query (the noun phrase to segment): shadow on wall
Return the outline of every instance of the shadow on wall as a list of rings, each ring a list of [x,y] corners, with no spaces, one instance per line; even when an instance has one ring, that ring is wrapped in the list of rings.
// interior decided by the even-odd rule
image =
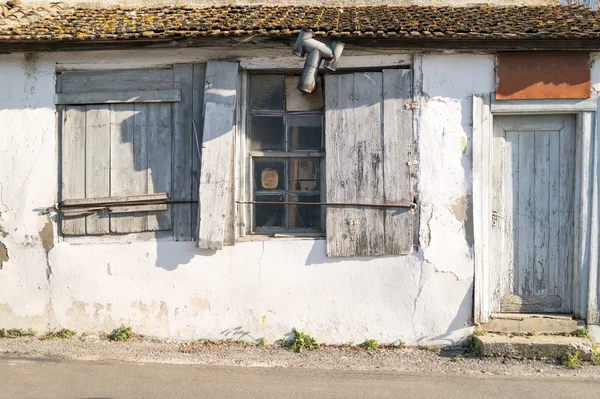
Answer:
[[[418,339],[417,342],[419,343],[425,340],[430,341],[442,341],[448,345],[452,345],[456,344],[456,337],[455,333],[460,330],[470,327],[472,325],[473,283],[471,283],[469,288],[455,313],[455,317],[450,324],[445,333],[436,336]],[[421,313],[426,314],[427,312]]]

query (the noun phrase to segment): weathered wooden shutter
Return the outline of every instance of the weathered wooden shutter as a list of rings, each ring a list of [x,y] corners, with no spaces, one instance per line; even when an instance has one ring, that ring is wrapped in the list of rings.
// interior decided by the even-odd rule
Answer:
[[[84,208],[66,209],[62,214],[62,232],[66,235],[95,235],[149,231],[172,230],[176,239],[192,239],[192,226],[193,216],[192,199],[194,164],[198,167],[198,155],[193,146],[192,116],[193,100],[192,96],[193,72],[197,66],[179,65],[173,67],[158,69],[65,72],[59,75],[56,100],[62,115],[62,203]],[[166,199],[186,202],[167,206]],[[116,201],[130,203],[131,206],[112,206]]]
[[[326,192],[327,202],[353,204],[375,205],[387,204],[406,205],[412,203],[413,199],[410,171],[413,144],[411,100],[411,70],[385,70],[381,72],[368,72],[326,75],[325,81]],[[409,253],[412,249],[413,209],[405,207],[365,207],[348,205],[328,207],[326,223],[328,257],[373,256],[403,254]]]
[[[204,122],[200,176],[199,200],[198,247],[205,249],[221,249],[224,243],[228,217],[228,213],[233,212],[232,171],[234,144],[235,112],[238,71],[238,63],[215,61],[209,61],[206,68],[206,82],[204,96]],[[233,219],[231,214],[228,219]]]

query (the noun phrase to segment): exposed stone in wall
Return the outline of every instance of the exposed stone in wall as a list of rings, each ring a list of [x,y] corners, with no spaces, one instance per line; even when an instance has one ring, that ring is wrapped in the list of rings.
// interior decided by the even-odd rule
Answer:
[[[0,271],[3,267],[3,262],[7,262],[9,260],[8,251],[7,247],[1,241],[0,244]]]

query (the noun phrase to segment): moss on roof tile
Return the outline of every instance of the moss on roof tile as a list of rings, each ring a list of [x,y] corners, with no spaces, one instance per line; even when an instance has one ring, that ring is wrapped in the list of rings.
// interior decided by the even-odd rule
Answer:
[[[37,12],[36,17],[15,25],[3,24],[0,16],[0,36],[2,41],[53,40],[88,40],[189,37],[202,36],[293,36],[302,28],[312,29],[319,36],[346,37],[408,38],[419,39],[487,39],[506,38],[530,39],[549,38],[578,39],[600,37],[600,12],[574,6],[507,6],[501,7],[479,6],[464,7],[394,6],[337,7],[303,6],[224,6],[202,7],[176,6],[154,8],[150,7],[88,8],[79,7],[69,9],[61,5],[53,7],[51,13]],[[25,16],[29,11],[20,10]]]

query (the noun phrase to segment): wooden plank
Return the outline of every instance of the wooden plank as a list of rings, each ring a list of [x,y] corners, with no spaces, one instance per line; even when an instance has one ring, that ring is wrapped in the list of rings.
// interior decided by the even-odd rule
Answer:
[[[507,188],[510,188],[508,195],[506,197],[506,212],[503,216],[509,220],[511,225],[510,234],[511,239],[507,240],[507,255],[510,259],[507,289],[503,294],[507,293],[511,294],[515,292],[517,285],[518,273],[516,269],[518,265],[518,252],[519,230],[519,218],[514,216],[519,214],[519,161],[520,157],[519,148],[519,132],[512,131],[505,133],[510,143],[510,182]]]
[[[86,110],[84,106],[74,106],[70,107],[66,107],[61,111],[62,123],[61,140],[62,138],[61,168],[62,172],[61,179],[61,183],[62,190],[61,195],[63,199],[85,196],[85,140],[86,118]],[[67,235],[85,235],[85,218],[77,217],[62,217],[61,224],[62,234]]]
[[[148,175],[147,180],[148,188],[147,190],[148,194],[157,193],[167,193],[170,197],[171,191],[171,186],[172,164],[171,160],[172,150],[172,119],[171,121],[172,110],[170,104],[153,104],[148,106],[147,133],[147,169]],[[172,223],[172,218],[171,211],[163,212],[149,212],[147,219],[147,229],[150,231],[167,230],[171,229]]]
[[[383,95],[382,73],[362,73],[327,75],[325,85],[325,103],[326,115],[325,120],[326,150],[326,178],[327,202],[377,203],[383,200],[382,130],[381,111]],[[330,257],[376,256],[385,254],[384,236],[383,209],[347,208],[327,208],[327,252]]]
[[[211,61],[207,62],[205,80],[204,103],[211,102],[217,104],[226,104],[235,106],[236,101],[238,62],[220,61]]]
[[[136,195],[124,196],[97,197],[95,198],[81,198],[64,200],[62,204],[66,206],[80,206],[117,203],[124,202],[133,202],[156,201],[166,201],[168,197],[167,193],[157,193]]]
[[[592,202],[593,180],[593,151],[595,130],[593,114],[589,112],[583,112],[578,116],[577,141],[577,151],[576,158],[577,162],[576,183],[576,219],[575,223],[576,265],[573,275],[573,312],[577,317],[586,318],[588,314],[589,294],[586,288],[589,284],[591,236],[592,231],[591,219],[594,206]]]
[[[560,233],[560,210],[563,205],[560,201],[560,193],[561,189],[560,182],[561,178],[560,161],[560,130],[550,132],[549,155],[549,192],[548,249],[548,294],[562,296],[563,294],[560,286],[565,283],[560,278],[562,268],[567,268],[571,271],[571,267],[565,263],[561,264],[559,261],[560,247],[565,244],[561,242]]]
[[[198,212],[199,188],[200,175],[201,153],[202,140],[204,124],[204,92],[206,69],[206,64],[194,64],[193,69],[193,120],[195,127],[193,134],[195,135],[192,147],[192,200],[196,202],[191,205],[192,210],[191,219],[192,226],[191,230],[192,234],[192,239],[197,239],[198,231],[198,220],[199,216]]]
[[[118,91],[153,90],[173,89],[173,70],[171,66],[167,68],[125,69],[118,70],[90,71],[65,71],[61,73],[62,89],[59,93],[76,93]]]
[[[559,197],[558,228],[559,240],[557,266],[557,270],[563,274],[557,274],[557,282],[560,281],[556,294],[560,296],[563,300],[563,313],[569,313],[573,311],[573,293],[572,289],[573,285],[573,267],[575,267],[575,259],[574,255],[575,243],[575,232],[574,228],[575,212],[575,170],[576,160],[575,155],[576,143],[575,120],[571,117],[559,134],[559,166],[560,170],[559,177]]]
[[[125,91],[103,92],[91,92],[71,94],[55,94],[55,104],[106,104],[129,103],[150,103],[179,102],[181,99],[181,92],[178,90],[144,90],[140,91]]]
[[[148,173],[147,134],[148,104],[135,104],[134,109],[133,134],[133,167],[132,186],[131,191],[137,194],[146,194],[148,190]],[[147,227],[147,212],[133,214],[133,219],[131,225],[131,232],[139,232],[146,231]]]
[[[110,130],[111,134],[110,175],[110,196],[122,196],[142,194],[134,190],[133,183],[135,167],[134,162],[134,120],[135,110],[133,104],[110,105],[111,115]],[[110,215],[110,231],[116,233],[128,233],[133,231],[133,215]]]
[[[383,167],[384,203],[388,204],[397,203],[409,203],[413,201],[411,178],[411,167],[413,150],[412,111],[405,106],[412,101],[412,71],[400,69],[383,70]],[[413,227],[414,209],[388,209],[384,211],[384,250],[386,255],[409,254],[413,246],[413,239],[412,235]]]
[[[528,296],[533,294],[533,284],[534,272],[533,268],[534,256],[534,212],[535,210],[533,202],[534,192],[534,136],[533,132],[518,132],[519,136],[519,208],[519,213],[512,216],[518,219],[519,229],[517,245],[518,261],[517,268],[518,274],[516,294]]]
[[[510,295],[506,295],[502,298],[501,305],[501,311],[505,313],[561,313],[562,305],[562,299],[558,296],[530,296]]]
[[[173,130],[172,149],[172,199],[178,201],[192,201],[192,151],[194,150],[192,118],[193,114],[193,65],[187,64],[174,66],[174,88],[181,90],[181,101],[172,105]],[[191,202],[173,205],[172,225],[175,241],[192,240],[191,227],[192,210]]]
[[[234,119],[234,107],[226,104],[216,104],[208,102],[205,106],[205,121],[200,186],[200,213],[198,247],[205,249],[222,249],[224,237],[225,221],[228,204],[229,189],[231,177],[229,165],[232,155],[233,127]]]
[[[204,99],[204,121],[199,193],[200,203],[200,209],[198,217],[198,247],[206,249],[221,249],[223,245],[233,245],[235,241],[235,214],[234,191],[235,161],[233,155],[235,144],[234,130],[235,126],[235,110],[238,78],[238,64],[234,62],[210,61],[206,64]],[[209,103],[211,108],[209,113]]]
[[[567,113],[587,111],[590,112],[596,111],[596,100],[569,100],[563,99],[561,100],[493,100],[491,106],[491,112],[496,115],[508,114],[512,115],[527,114],[548,114]]]
[[[489,317],[491,304],[489,258],[490,254],[488,242],[490,238],[490,219],[491,207],[490,194],[492,174],[490,161],[492,149],[492,141],[490,137],[492,133],[492,119],[489,106],[489,95],[473,95],[473,128],[472,133],[473,147],[473,209],[474,231],[475,274],[474,289],[474,320],[478,323],[486,323]]]
[[[149,211],[164,211],[168,209],[168,204],[148,204],[146,205],[125,205],[101,206],[82,208],[66,209],[62,210],[62,214],[66,216],[76,216],[87,215],[99,212],[120,213],[145,213]]]
[[[596,131],[596,138],[592,149],[593,165],[591,178],[592,182],[592,207],[590,221],[591,228],[590,235],[590,253],[589,251],[590,266],[588,280],[587,324],[600,324],[600,313],[598,293],[599,259],[599,248],[600,234],[599,230],[600,226],[599,203],[600,199],[599,186],[598,180],[600,179],[600,139],[598,139],[598,133],[600,126],[597,122],[600,118],[596,113],[595,127]]]
[[[534,295],[548,295],[548,278],[549,266],[548,262],[549,252],[549,211],[550,189],[550,132],[546,131],[535,131],[534,135],[534,153],[528,155],[534,158],[533,193],[532,204],[534,217],[533,224],[533,229],[534,233],[533,240],[533,268],[532,291]]]
[[[90,198],[106,196],[110,196],[110,146],[111,138],[110,109],[108,105],[87,105],[86,110],[86,166],[85,170],[86,176],[86,197]],[[90,235],[97,235],[109,233],[109,218],[108,214],[103,213],[91,215],[86,217],[86,233]]]
[[[512,192],[511,188],[506,183],[511,181],[506,176],[511,174],[510,163],[511,145],[506,138],[506,134],[500,123],[494,123],[492,149],[492,203],[493,215],[491,236],[493,242],[497,244],[492,247],[493,254],[491,258],[490,289],[492,294],[490,305],[491,312],[500,312],[500,297],[507,292],[509,271],[511,265],[509,253],[506,247],[512,246],[510,242],[512,238],[510,218],[506,217],[507,213],[507,202],[511,205],[507,198]]]

